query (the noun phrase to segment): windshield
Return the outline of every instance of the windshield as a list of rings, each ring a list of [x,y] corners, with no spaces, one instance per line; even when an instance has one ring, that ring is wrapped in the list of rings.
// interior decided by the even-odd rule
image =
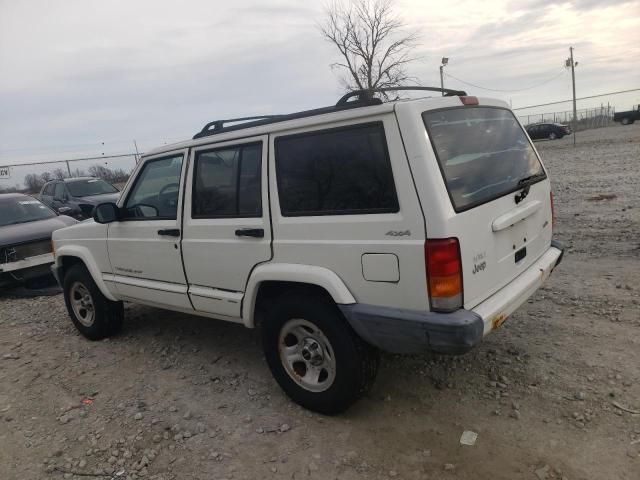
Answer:
[[[538,158],[523,130],[509,110],[489,107],[461,107],[423,113],[423,119],[443,174],[454,207],[457,212],[463,211],[505,195],[516,190],[522,186],[521,179],[530,178],[531,182],[543,180],[546,176]]]
[[[0,199],[0,227],[10,225],[29,222],[51,218],[57,216],[54,212],[39,201],[33,198],[25,196],[26,197],[19,197]]]
[[[67,185],[70,194],[75,197],[82,197],[113,193],[118,193],[117,189],[103,180],[99,179],[91,179],[85,180],[68,182]]]

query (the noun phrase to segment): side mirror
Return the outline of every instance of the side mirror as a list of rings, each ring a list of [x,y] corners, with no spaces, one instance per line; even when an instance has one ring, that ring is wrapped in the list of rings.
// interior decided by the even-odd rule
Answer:
[[[113,222],[119,220],[120,216],[120,212],[118,206],[114,203],[102,203],[95,207],[93,214],[93,218],[96,223],[105,224]]]

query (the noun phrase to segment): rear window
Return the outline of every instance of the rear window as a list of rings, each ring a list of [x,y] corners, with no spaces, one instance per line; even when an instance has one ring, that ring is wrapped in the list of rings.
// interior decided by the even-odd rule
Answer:
[[[276,171],[281,212],[284,216],[317,215],[338,215],[398,212],[399,208],[382,122],[366,124],[280,137],[276,139]]]
[[[114,193],[119,192],[116,188],[103,180],[99,179],[91,179],[85,180],[68,182],[67,186],[72,196],[77,197],[83,197]]]
[[[422,116],[456,212],[464,211],[502,196],[521,188],[523,179],[543,180],[546,175],[525,133],[511,112],[505,109],[489,107],[461,107],[425,112]]]

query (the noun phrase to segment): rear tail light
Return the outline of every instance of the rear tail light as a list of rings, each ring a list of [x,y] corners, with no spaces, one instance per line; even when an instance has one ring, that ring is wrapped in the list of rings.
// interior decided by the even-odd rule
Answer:
[[[477,97],[473,96],[461,96],[459,97],[463,105],[479,105],[479,101]]]
[[[436,311],[449,312],[461,308],[463,303],[462,265],[459,244],[457,237],[446,239],[430,239],[425,242],[425,263],[426,267],[428,292],[431,304],[431,310]]]
[[[556,221],[555,214],[554,203],[553,192],[550,192],[550,201],[551,209],[552,223],[552,227],[555,226]]]

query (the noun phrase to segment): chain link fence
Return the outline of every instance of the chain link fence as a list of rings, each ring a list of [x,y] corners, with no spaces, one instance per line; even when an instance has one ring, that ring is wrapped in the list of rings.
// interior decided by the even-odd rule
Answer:
[[[40,193],[42,187],[48,180],[85,176],[91,176],[101,178],[119,188],[126,182],[137,163],[139,157],[135,154],[114,155],[88,158],[6,165],[0,165],[0,193],[19,192],[34,194]]]
[[[615,109],[609,106],[603,106],[599,107],[577,110],[577,120],[574,126],[573,119],[573,111],[568,111],[523,115],[517,116],[523,125],[528,125],[538,123],[559,123],[571,125],[573,131],[579,131],[610,126],[614,124],[613,117]]]

